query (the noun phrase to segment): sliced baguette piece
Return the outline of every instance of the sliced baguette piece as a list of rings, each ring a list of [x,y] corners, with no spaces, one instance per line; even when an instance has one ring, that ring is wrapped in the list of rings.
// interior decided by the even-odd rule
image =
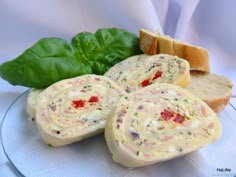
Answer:
[[[141,55],[137,55],[130,57],[123,61],[115,65],[107,71],[104,75],[113,80],[121,87],[127,91],[128,93],[142,88],[155,83],[169,83],[183,87],[185,87],[191,82],[190,77],[190,68],[189,63],[185,60],[176,56],[166,54],[150,55],[143,54]]]
[[[154,84],[128,94],[120,99],[116,105],[114,112],[110,115],[105,128],[105,138],[109,149],[113,156],[113,160],[127,167],[135,167],[144,166],[171,159],[181,156],[213,143],[221,137],[221,124],[216,114],[208,105],[197,97],[188,92],[187,90],[171,84],[163,83]]]
[[[154,55],[159,53],[159,45],[157,37],[155,33],[152,33],[147,31],[143,29],[142,28],[139,32],[140,42],[139,40],[140,49],[146,54],[150,55]]]
[[[194,71],[191,71],[191,82],[186,88],[188,91],[197,96],[202,100],[205,102],[217,113],[221,111],[226,107],[230,100],[230,98],[232,94],[232,89],[233,85],[231,81],[227,78],[213,73],[206,73]]]
[[[192,70],[204,71],[205,72],[210,72],[210,66],[209,57],[207,49],[197,46],[182,42],[174,39],[166,35],[162,35],[159,33],[154,33],[144,29],[140,29],[139,33],[140,39],[140,48],[144,53],[149,55],[160,54],[164,54],[175,55],[188,61]]]

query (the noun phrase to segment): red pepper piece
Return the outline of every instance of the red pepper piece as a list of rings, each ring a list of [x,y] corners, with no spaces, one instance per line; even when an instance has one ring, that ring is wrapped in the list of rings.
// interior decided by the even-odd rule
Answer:
[[[90,103],[94,102],[98,102],[99,100],[97,96],[91,96],[89,100]]]
[[[184,121],[184,117],[182,115],[178,114],[177,114],[173,121],[174,121],[178,123],[182,123]]]
[[[147,80],[142,81],[141,85],[143,86],[141,87],[145,87],[149,85],[150,83],[150,79],[145,79]]]
[[[153,78],[153,80],[154,80],[162,76],[162,72],[158,71]]]
[[[167,121],[173,117],[175,115],[173,113],[165,109],[163,110],[165,111],[161,112],[161,117],[165,120]]]
[[[85,101],[83,100],[74,100],[72,101],[74,108],[77,108],[84,107]]]

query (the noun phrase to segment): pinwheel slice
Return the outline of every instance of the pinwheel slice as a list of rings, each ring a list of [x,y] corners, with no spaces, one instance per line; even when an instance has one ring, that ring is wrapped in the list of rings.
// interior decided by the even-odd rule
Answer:
[[[122,95],[127,93],[113,81],[104,76],[90,75],[85,75],[70,79],[63,80],[56,83],[47,88],[41,93],[36,112],[36,124],[44,141],[52,147],[73,143],[101,132],[104,130],[107,118],[115,105]]]
[[[154,83],[169,83],[181,86],[181,87],[185,87],[191,82],[190,75],[190,68],[189,63],[185,60],[178,57],[165,54],[153,55],[151,56],[143,54],[142,55],[138,55],[130,57],[115,65],[107,71],[104,75],[108,77],[116,82],[128,92],[128,93],[139,89],[147,86]]]
[[[215,113],[202,101],[185,90],[172,84],[163,83],[161,84],[155,84],[131,93],[121,98],[113,112],[109,118],[105,130],[105,137],[110,151],[113,155],[113,160],[127,167],[134,167],[143,166],[171,159],[180,156],[198,149],[216,141],[221,136],[221,124]]]
[[[27,105],[26,110],[29,117],[29,121],[30,120],[34,121],[36,117],[36,108],[38,103],[38,99],[39,99],[41,92],[45,89],[36,89],[34,88],[30,90],[28,96],[27,101]]]

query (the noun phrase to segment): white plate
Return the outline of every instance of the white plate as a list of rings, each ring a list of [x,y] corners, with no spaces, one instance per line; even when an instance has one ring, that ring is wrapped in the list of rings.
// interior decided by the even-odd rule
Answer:
[[[131,169],[126,168],[114,162],[111,155],[108,150],[103,134],[94,137],[74,144],[58,148],[51,148],[43,143],[35,125],[34,122],[28,121],[25,109],[28,91],[14,101],[8,110],[4,118],[1,129],[2,143],[5,154],[10,162],[21,176],[40,177],[118,177],[122,176],[129,177],[174,177],[184,177],[225,176],[236,176],[236,150],[234,150],[236,146],[236,110],[229,104],[224,111],[218,114],[222,124],[223,131],[221,139],[210,145],[187,155],[175,159],[149,166]]]

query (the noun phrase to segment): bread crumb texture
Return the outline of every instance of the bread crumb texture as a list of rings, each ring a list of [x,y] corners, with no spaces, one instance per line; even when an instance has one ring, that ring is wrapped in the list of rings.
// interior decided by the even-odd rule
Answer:
[[[213,73],[205,73],[193,71],[191,71],[191,83],[185,88],[193,94],[197,96],[209,105],[215,112],[219,112],[223,110],[228,103],[232,94],[232,89],[233,85],[231,81],[227,78]]]

